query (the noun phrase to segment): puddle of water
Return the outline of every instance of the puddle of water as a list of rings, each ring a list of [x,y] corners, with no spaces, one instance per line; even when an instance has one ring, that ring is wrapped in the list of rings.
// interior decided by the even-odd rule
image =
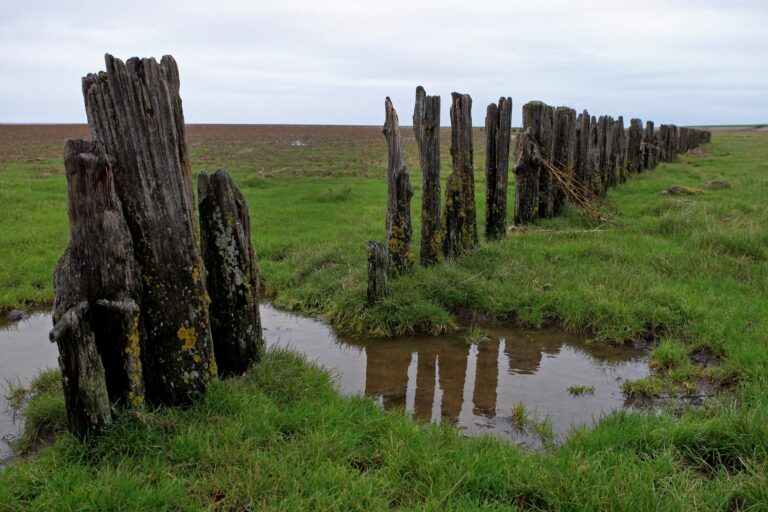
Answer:
[[[464,339],[455,337],[411,337],[366,341],[337,338],[329,327],[319,322],[280,311],[268,306],[261,309],[267,345],[288,346],[307,355],[309,359],[340,372],[337,381],[342,391],[347,394],[364,393],[374,398],[386,409],[403,409],[414,418],[425,421],[453,423],[469,435],[493,433],[534,448],[540,446],[542,440],[529,429],[519,429],[512,423],[511,414],[516,404],[523,402],[532,420],[549,420],[556,435],[562,438],[575,426],[592,424],[603,415],[624,405],[625,398],[620,388],[624,380],[634,380],[648,375],[647,354],[634,349],[586,343],[583,338],[570,335],[558,329],[490,328],[491,341],[480,344],[468,344]],[[594,393],[575,397],[567,390],[574,385],[593,387]]]
[[[57,366],[58,351],[56,345],[50,342],[48,334],[52,326],[50,312],[37,311],[31,314],[29,318],[14,324],[0,323],[0,465],[12,456],[11,448],[7,441],[11,441],[18,435],[21,428],[20,422],[15,422],[5,397],[7,393],[7,383],[27,382],[42,370]]]
[[[306,354],[309,359],[335,371],[339,389],[346,394],[368,394],[387,410],[402,409],[417,420],[454,423],[469,435],[493,433],[534,448],[540,445],[540,439],[530,431],[522,431],[514,426],[510,412],[521,401],[532,418],[539,421],[548,418],[556,435],[563,437],[573,426],[590,425],[603,414],[623,406],[622,381],[637,379],[648,374],[647,356],[638,350],[586,344],[582,339],[555,329],[492,328],[490,342],[470,345],[458,337],[412,337],[378,340],[339,339],[331,328],[320,321],[280,311],[269,305],[261,305],[266,345],[287,347]],[[51,325],[50,312],[38,313],[17,324],[0,326],[0,384],[10,381],[28,381],[42,369],[57,366],[57,348],[47,340]],[[13,422],[4,399],[0,397],[0,436],[11,438],[19,433],[20,425]],[[594,393],[576,397],[570,394],[567,387],[575,385],[594,387]],[[12,455],[6,443],[0,442],[0,462]]]

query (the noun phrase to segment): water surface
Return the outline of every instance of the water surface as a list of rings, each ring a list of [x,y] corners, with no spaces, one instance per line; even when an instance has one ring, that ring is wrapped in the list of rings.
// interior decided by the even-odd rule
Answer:
[[[647,355],[634,349],[593,344],[557,329],[490,328],[490,341],[472,344],[459,337],[408,337],[374,340],[338,338],[330,327],[320,321],[284,312],[269,305],[261,305],[261,312],[267,346],[283,346],[305,353],[309,359],[333,370],[340,390],[347,394],[367,394],[388,410],[401,409],[418,420],[453,423],[469,435],[492,433],[535,448],[541,441],[530,429],[520,429],[511,419],[513,407],[522,402],[533,421],[549,420],[556,435],[562,438],[574,426],[591,424],[602,415],[624,405],[621,382],[648,375]],[[57,347],[47,340],[52,321],[49,312],[38,312],[16,324],[0,324],[0,383],[27,381],[43,369],[57,366]],[[0,436],[11,441],[21,428],[19,422],[14,422],[4,398],[0,398]],[[594,387],[594,393],[576,397],[567,388],[576,385]],[[12,455],[9,445],[0,441],[0,462]]]

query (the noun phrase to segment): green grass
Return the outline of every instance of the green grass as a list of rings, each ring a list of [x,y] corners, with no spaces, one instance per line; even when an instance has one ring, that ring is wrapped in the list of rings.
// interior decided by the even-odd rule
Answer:
[[[593,395],[595,390],[594,386],[578,385],[573,385],[568,387],[568,392],[575,397],[586,395]]]
[[[365,398],[341,398],[328,384],[326,375],[283,353],[273,354],[246,378],[217,383],[206,398],[189,409],[124,415],[104,438],[82,445],[65,435],[33,461],[18,463],[0,473],[0,502],[13,508],[147,508],[294,509],[387,509],[391,504],[406,509],[622,509],[761,510],[768,501],[768,207],[768,134],[764,132],[716,132],[704,156],[687,156],[636,177],[607,195],[622,225],[595,228],[573,211],[495,243],[484,243],[461,259],[414,271],[391,282],[390,297],[375,307],[365,305],[365,241],[383,238],[386,190],[383,178],[386,154],[383,137],[378,161],[367,145],[364,160],[353,159],[354,147],[339,146],[340,152],[313,150],[331,176],[299,176],[267,171],[280,169],[279,153],[249,169],[240,156],[229,168],[250,204],[254,239],[266,288],[278,304],[303,312],[323,314],[340,329],[361,333],[394,334],[416,331],[442,332],[455,326],[451,311],[460,306],[488,313],[498,322],[516,319],[535,326],[555,316],[570,330],[588,332],[601,342],[619,342],[650,334],[664,341],[653,350],[655,374],[624,386],[628,394],[690,393],[699,378],[729,387],[726,393],[702,407],[682,410],[675,415],[621,411],[604,418],[593,430],[578,429],[564,445],[531,455],[494,439],[464,439],[451,429],[417,425],[403,416],[383,413]],[[52,299],[50,274],[67,241],[65,181],[62,175],[39,175],[30,163],[1,162],[0,171],[0,309]],[[62,420],[61,397],[47,391],[36,396],[42,417],[53,425]],[[691,362],[689,355],[704,348],[721,358],[722,364],[704,369]],[[479,220],[483,218],[482,142],[475,140]],[[411,140],[405,146],[415,190],[414,214],[420,205],[419,175]],[[705,191],[686,197],[659,195],[675,184]],[[354,161],[359,172],[333,171],[347,159]],[[730,189],[703,188],[712,180],[728,180]],[[443,145],[443,176],[448,174],[447,145]],[[199,172],[201,147],[192,166]]]

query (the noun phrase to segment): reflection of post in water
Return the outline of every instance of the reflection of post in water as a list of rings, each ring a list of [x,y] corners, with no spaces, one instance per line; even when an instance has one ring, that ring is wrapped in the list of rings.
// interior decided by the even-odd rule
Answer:
[[[433,409],[438,409],[441,419],[453,422],[457,421],[461,410],[469,347],[462,345],[451,344],[443,342],[436,342],[422,347],[418,350],[418,360],[415,396],[414,417],[423,420],[431,420]],[[438,379],[441,393],[436,393],[435,384]],[[442,395],[441,403],[435,403],[435,397]]]
[[[365,394],[371,396],[383,396],[384,409],[401,408],[405,406],[409,364],[411,359],[411,352],[407,347],[390,345],[385,343],[373,343],[365,346],[367,358],[366,369],[366,379]]]
[[[441,419],[456,423],[461,411],[469,350],[469,345],[434,341],[416,345],[407,343],[387,342],[369,344],[365,346],[367,356],[365,393],[370,396],[382,396],[385,409],[405,406],[408,387],[408,370],[411,360],[412,350],[418,346],[413,418],[430,421],[434,409],[439,411]],[[496,373],[489,377],[482,376],[483,386],[491,386],[485,383],[485,379],[492,378],[493,398],[490,406],[495,410],[495,389]],[[436,393],[435,385],[439,378],[439,393]],[[435,397],[443,395],[439,403],[435,403]],[[485,397],[489,392],[482,392]]]
[[[458,419],[463,401],[463,394],[467,368],[469,346],[465,344],[445,344],[439,348],[439,376],[440,386],[443,391],[443,397],[441,407],[441,415],[443,419],[455,423]]]
[[[524,375],[533,374],[539,369],[542,357],[542,353],[557,355],[560,351],[561,342],[548,343],[544,343],[540,340],[535,341],[531,340],[515,339],[514,338],[505,340],[504,351],[509,360],[509,372],[513,374],[522,374]]]
[[[498,371],[499,345],[498,340],[493,342],[477,344],[477,361],[475,375],[475,383],[473,395],[473,414],[493,419],[496,414]]]
[[[414,418],[421,420],[430,420],[432,416],[432,412],[435,393],[435,379],[437,363],[437,351],[433,348],[423,348],[418,351],[418,359],[416,381],[414,412]]]

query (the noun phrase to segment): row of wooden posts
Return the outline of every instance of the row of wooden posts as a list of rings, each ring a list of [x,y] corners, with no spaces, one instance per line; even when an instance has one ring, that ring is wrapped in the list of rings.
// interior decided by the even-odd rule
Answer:
[[[559,215],[569,203],[597,216],[593,206],[611,188],[626,181],[629,176],[655,167],[657,163],[673,161],[679,153],[687,152],[710,140],[710,131],[664,124],[655,130],[653,121],[647,121],[644,128],[640,119],[631,119],[629,128],[625,129],[623,117],[592,116],[585,110],[580,114],[570,107],[553,107],[537,100],[523,105],[522,129],[516,143],[514,224],[520,226]],[[472,101],[469,95],[452,92],[450,112],[452,172],[446,180],[445,201],[441,207],[440,153],[440,96],[428,96],[422,86],[416,88],[413,128],[422,172],[422,193],[420,263],[426,266],[436,264],[441,252],[447,258],[455,258],[474,248],[478,242],[475,196],[471,108]],[[413,191],[404,158],[398,116],[388,97],[385,101],[385,122],[383,130],[388,146],[388,191],[386,225],[386,243],[368,241],[368,302],[374,304],[387,295],[387,275],[398,275],[408,270],[416,261],[411,246],[413,231],[410,206]],[[487,107],[485,123],[486,147],[486,193],[485,238],[493,241],[504,237],[507,230],[507,196],[510,150],[512,99],[503,97]]]
[[[69,244],[54,273],[55,305],[51,340],[57,342],[69,429],[80,437],[104,429],[121,408],[140,407],[145,401],[154,406],[190,403],[218,376],[239,375],[260,358],[264,344],[258,306],[259,274],[255,251],[251,243],[248,208],[242,195],[226,172],[201,173],[198,182],[198,204],[195,208],[177,64],[169,55],[160,60],[134,58],[124,62],[106,55],[106,71],[85,76],[82,83],[88,121],[93,141],[66,140],[64,157],[68,188]]]

